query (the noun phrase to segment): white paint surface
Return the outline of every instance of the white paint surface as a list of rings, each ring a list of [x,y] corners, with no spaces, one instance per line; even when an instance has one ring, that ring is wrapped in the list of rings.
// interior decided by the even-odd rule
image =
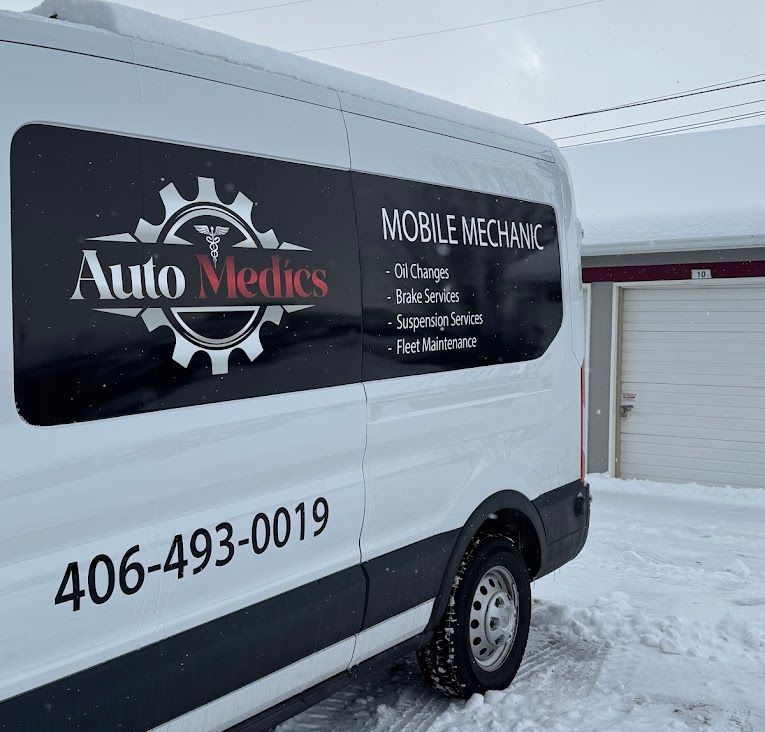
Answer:
[[[352,662],[354,666],[416,635],[424,630],[429,620],[433,608],[434,600],[429,600],[405,612],[391,618],[361,632],[357,636]]]
[[[44,428],[30,426],[20,419],[13,398],[11,267],[1,268],[0,342],[0,580],[3,622],[0,628],[0,698],[6,698],[128,652],[358,563],[364,497],[361,464],[365,440],[365,396],[360,384]],[[11,262],[9,146],[19,126],[37,121],[274,156],[341,168],[349,166],[347,140],[340,111],[282,97],[76,54],[19,44],[0,43],[3,63],[16,71],[3,79],[3,90],[15,103],[0,106],[0,138],[6,141],[5,174],[0,180],[0,256]],[[278,506],[292,507],[323,495],[330,503],[331,521],[320,537],[256,556],[249,547],[239,547],[232,563],[179,579],[166,572],[150,575],[140,593],[129,596],[116,592],[105,606],[87,602],[77,613],[52,601],[69,562],[78,561],[81,569],[102,552],[119,561],[128,548],[138,543],[143,566],[164,562],[176,533],[188,539],[196,528],[207,528],[217,540],[216,525],[227,520],[233,525],[236,539],[249,534],[253,517],[262,510],[272,516]],[[0,16],[0,35],[24,27],[33,35],[56,24],[38,18]],[[77,32],[94,44],[105,34],[76,27]],[[222,116],[218,105],[238,108],[239,114]]]
[[[349,97],[376,101],[395,110],[411,112],[423,117],[459,124],[503,136],[540,153],[553,148],[553,143],[544,134],[525,126],[367,77],[271,48],[240,40],[218,32],[176,21],[153,13],[99,0],[45,0],[33,13],[47,19],[57,14],[57,21],[44,21],[51,23],[69,22],[96,28],[109,33],[193,53],[207,60],[218,59],[273,75],[303,82],[332,91],[346,93]]]
[[[8,142],[20,125],[40,121],[341,168],[357,169],[548,203],[556,209],[563,262],[564,320],[548,352],[536,361],[376,382],[287,394],[48,428],[34,428],[20,421],[13,400],[13,359],[11,338],[0,341],[0,432],[0,500],[3,505],[0,564],[4,619],[1,631],[0,697],[6,698],[120,655],[441,531],[459,528],[484,498],[498,490],[515,489],[531,498],[579,477],[579,369],[583,353],[576,222],[567,176],[546,138],[519,126],[319,67],[267,50],[215,45],[220,38],[197,29],[187,38],[177,24],[95,2],[46,4],[47,9],[102,28],[0,13],[0,34],[3,63],[15,71],[2,84],[13,103],[0,108],[0,137]],[[163,561],[175,535],[231,521],[237,538],[248,532],[253,515],[321,496],[329,499],[332,521],[321,537],[257,556],[241,550],[227,567],[178,580],[163,573],[136,595],[115,595],[104,608],[89,604],[77,613],[52,602],[67,563],[87,564],[98,553],[120,558],[128,547],[138,543],[145,564]],[[418,623],[402,622],[360,639],[359,659],[408,634]],[[334,656],[326,665],[311,662],[300,671],[298,683],[273,694],[272,703],[335,672],[338,662]],[[0,186],[0,253],[10,262],[9,175]],[[10,266],[0,271],[5,306],[0,308],[0,329],[12,333]],[[369,119],[375,112],[387,118],[416,119],[423,129]],[[179,33],[174,49],[154,44],[169,26]],[[356,105],[357,113],[344,115],[333,101]],[[457,129],[474,136],[470,142],[455,138]],[[366,495],[362,472],[362,454],[366,455]],[[298,101],[311,84],[310,103]],[[231,723],[224,713],[213,725]]]
[[[440,137],[421,130],[386,123],[358,114],[345,114],[354,170],[542,202],[554,206],[558,220],[564,296],[564,315],[560,330],[546,353],[537,360],[367,382],[368,436],[364,462],[366,501],[361,553],[364,561],[438,533],[461,527],[482,500],[501,490],[515,490],[531,498],[579,478],[580,365],[584,355],[581,327],[581,294],[575,218],[564,169],[552,163],[450,137]]]

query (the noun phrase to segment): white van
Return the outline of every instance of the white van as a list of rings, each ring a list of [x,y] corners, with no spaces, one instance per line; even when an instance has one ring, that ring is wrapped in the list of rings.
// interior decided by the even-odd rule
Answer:
[[[0,13],[2,166],[0,201],[2,304],[0,308],[0,730],[237,732],[269,728],[368,669],[414,650],[431,685],[458,698],[510,683],[522,659],[530,623],[530,583],[576,556],[588,536],[589,490],[583,479],[582,404],[583,323],[577,224],[567,170],[553,142],[532,130],[384,84],[150,15],[93,1],[53,0],[36,15]]]

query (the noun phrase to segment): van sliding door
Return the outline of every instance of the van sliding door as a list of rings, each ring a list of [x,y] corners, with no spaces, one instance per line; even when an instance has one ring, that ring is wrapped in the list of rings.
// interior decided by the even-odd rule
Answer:
[[[501,490],[516,490],[531,498],[565,482],[569,424],[558,423],[562,408],[553,391],[563,357],[575,366],[569,339],[557,338],[563,323],[561,268],[555,205],[559,203],[556,167],[551,163],[416,128],[372,118],[376,109],[363,114],[345,113],[353,163],[352,175],[362,264],[364,340],[363,375],[368,401],[368,436],[364,462],[367,498],[361,550],[370,583],[362,642],[357,645],[354,662],[425,628],[457,535],[472,511],[487,497]]]
[[[0,723],[16,730],[58,729],[71,724],[81,730],[225,728],[348,667],[362,616],[366,585],[358,553],[364,499],[361,466],[365,437],[365,399],[361,383],[359,267],[345,131],[339,110],[292,99],[182,75],[16,45],[2,58],[16,69],[9,94],[18,101],[0,112],[11,160],[11,247],[2,250],[7,271],[13,262],[13,353],[9,326],[2,362],[15,373],[15,399],[6,385],[0,415],[6,446],[14,446],[2,462],[3,540],[7,549],[0,559],[2,599]]]

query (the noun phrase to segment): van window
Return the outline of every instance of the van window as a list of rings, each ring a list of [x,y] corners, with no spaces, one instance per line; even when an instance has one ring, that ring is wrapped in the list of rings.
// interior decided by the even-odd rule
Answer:
[[[22,417],[34,425],[51,425],[357,382],[361,375],[359,266],[352,196],[348,172],[108,134],[46,125],[29,125],[16,132],[11,150],[12,259],[16,404]]]
[[[555,212],[550,205],[367,174],[353,173],[363,277],[364,358],[362,371],[366,380],[536,359],[544,353],[561,327],[562,315],[561,269]]]

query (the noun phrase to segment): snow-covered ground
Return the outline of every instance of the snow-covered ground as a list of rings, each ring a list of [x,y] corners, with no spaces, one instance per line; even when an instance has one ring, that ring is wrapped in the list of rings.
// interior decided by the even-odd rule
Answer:
[[[532,629],[526,656],[511,689],[474,697],[466,703],[449,701],[428,690],[421,681],[413,658],[347,688],[279,728],[279,732],[428,732],[547,731],[570,732],[691,730],[745,732],[765,732],[765,490],[716,488],[618,480],[591,475],[594,498],[589,541],[577,560],[535,584]]]

